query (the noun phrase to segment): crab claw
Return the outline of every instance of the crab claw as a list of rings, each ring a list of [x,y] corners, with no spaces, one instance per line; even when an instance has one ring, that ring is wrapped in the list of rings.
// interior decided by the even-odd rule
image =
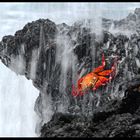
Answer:
[[[105,57],[103,52],[102,54],[102,65],[94,69],[93,70],[94,73],[97,73],[104,70],[105,64]]]

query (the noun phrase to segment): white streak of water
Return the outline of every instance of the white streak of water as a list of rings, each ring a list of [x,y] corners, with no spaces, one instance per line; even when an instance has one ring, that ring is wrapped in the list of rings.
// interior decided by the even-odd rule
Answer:
[[[28,80],[23,76],[21,76],[17,75],[8,68],[2,64],[0,61],[0,137],[4,136],[9,137],[16,137],[14,136],[24,137],[29,136],[27,137],[33,136],[31,137],[36,136],[35,132],[35,128],[37,117],[35,112],[34,111],[34,104],[36,99],[38,95],[38,90],[34,87],[33,86],[31,80],[30,81]]]

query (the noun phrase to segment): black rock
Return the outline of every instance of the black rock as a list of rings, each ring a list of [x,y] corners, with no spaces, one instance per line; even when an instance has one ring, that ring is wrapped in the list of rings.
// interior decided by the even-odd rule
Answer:
[[[108,19],[103,19],[103,28],[102,35],[99,37],[98,33],[92,31],[90,27],[91,22],[89,19],[87,28],[84,22],[77,22],[71,26],[67,25],[64,23],[57,25],[48,19],[40,19],[27,24],[20,30],[16,32],[14,36],[4,36],[0,44],[0,58],[5,65],[17,73],[25,76],[33,81],[33,84],[40,92],[35,104],[35,110],[40,118],[40,129],[42,137],[103,137],[134,137],[139,136],[139,118],[140,110],[139,105],[140,99],[139,88],[140,62],[140,44],[139,42],[140,38],[139,34],[132,34],[130,37],[121,33],[115,34],[109,32],[109,28],[113,22],[115,27],[120,29],[124,26],[131,31],[135,26],[129,29],[130,24],[131,22],[138,23],[139,19],[137,15],[139,15],[139,10],[137,9],[134,14],[131,14],[126,18],[119,21],[115,21]],[[112,81],[105,86],[100,87],[96,92],[89,91],[89,93],[81,97],[74,98],[71,94],[72,88],[72,84],[76,83],[78,75],[83,76],[90,72],[96,67],[100,66],[102,61],[102,52],[105,56],[106,62],[105,70],[110,69],[115,62],[117,69],[116,75],[112,80]],[[51,120],[47,123],[48,118],[49,115]]]

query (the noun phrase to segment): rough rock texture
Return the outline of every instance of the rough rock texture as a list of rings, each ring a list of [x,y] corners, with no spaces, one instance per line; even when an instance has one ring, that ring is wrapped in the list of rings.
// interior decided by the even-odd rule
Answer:
[[[140,135],[140,118],[139,113],[140,107],[140,79],[136,81],[139,85],[135,86],[136,87],[131,86],[131,90],[126,91],[126,97],[121,100],[115,100],[111,101],[106,105],[101,108],[100,112],[96,112],[92,117],[88,117],[76,116],[68,114],[56,113],[49,122],[42,127],[41,134],[42,137],[46,136],[49,137],[139,137]]]
[[[35,104],[35,110],[40,118],[40,122],[37,125],[37,131],[41,132],[40,136],[53,137],[59,137],[63,136],[74,137],[110,137],[133,136],[131,137],[139,136],[139,104],[140,96],[139,91],[140,83],[139,85],[140,65],[140,37],[138,33],[134,34],[134,33],[129,37],[123,34],[114,34],[109,32],[109,27],[113,20],[103,19],[103,30],[100,36],[95,33],[89,26],[86,26],[84,22],[76,23],[71,26],[67,25],[64,23],[57,25],[48,19],[40,19],[25,25],[22,30],[17,31],[14,36],[4,36],[0,44],[0,57],[3,63],[12,70],[21,75],[25,75],[27,79],[31,79],[34,85],[40,92]],[[95,92],[90,91],[85,96],[76,98],[72,97],[71,92],[72,84],[75,84],[77,79],[77,75],[83,76],[101,64],[101,55],[103,51],[106,59],[106,65],[105,69],[110,69],[114,61],[114,57],[118,59],[116,64],[117,70],[117,75],[108,85],[100,88]],[[130,14],[127,18],[120,21],[114,21],[115,27],[119,29],[126,23],[128,24],[131,19],[135,23],[140,20],[139,16],[140,12],[137,8],[133,14]],[[131,31],[132,29],[128,25],[126,29]],[[92,21],[88,20],[89,25],[90,25]],[[135,14],[138,17],[135,19]]]
[[[140,23],[139,25],[140,21],[140,8],[136,8],[134,12],[129,14],[127,17],[120,20],[115,20],[103,18],[103,28],[110,30],[109,29],[112,25],[113,27],[113,28],[117,30],[125,32],[123,31],[130,31],[132,33],[138,33],[139,35],[140,31]]]

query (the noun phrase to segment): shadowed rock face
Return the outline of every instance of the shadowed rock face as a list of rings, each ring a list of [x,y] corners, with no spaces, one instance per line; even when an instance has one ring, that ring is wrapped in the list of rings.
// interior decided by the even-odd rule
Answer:
[[[64,23],[57,25],[48,19],[40,19],[25,25],[22,30],[17,31],[14,36],[4,36],[0,44],[0,57],[3,63],[12,70],[21,75],[25,75],[27,79],[31,79],[33,81],[33,85],[41,92],[35,103],[35,110],[40,118],[39,127],[37,131],[41,132],[40,136],[53,137],[122,137],[128,136],[132,137],[139,136],[139,104],[140,96],[139,91],[140,83],[139,79],[140,69],[140,38],[139,34],[134,34],[129,37],[122,34],[113,34],[108,31],[108,25],[111,24],[111,20],[105,19],[103,21],[104,29],[100,37],[93,32],[89,26],[85,28],[84,23],[77,23],[70,26]],[[96,67],[101,65],[101,55],[103,51],[106,58],[106,65],[105,69],[110,69],[114,61],[114,57],[118,56],[117,69],[117,74],[113,81],[106,86],[102,87],[95,92],[91,92],[82,97],[72,98],[71,91],[72,83],[76,82],[78,73],[82,76],[86,74]],[[135,17],[131,14],[125,19],[135,21]],[[118,21],[116,28],[122,27],[118,24],[125,24],[121,21]],[[140,13],[136,9],[135,14]]]
[[[140,106],[139,101],[140,103],[140,93],[139,89],[140,87],[140,83],[139,86],[134,88],[135,87],[131,87],[132,89],[128,91],[127,91],[126,95],[127,94],[125,98],[121,100],[120,101],[116,100],[111,101],[103,107],[100,111],[101,112],[97,112],[91,117],[85,118],[80,116],[76,116],[68,114],[56,113],[49,122],[42,127],[41,134],[42,137],[46,136],[47,137],[139,137],[140,135],[140,119],[139,114]]]

